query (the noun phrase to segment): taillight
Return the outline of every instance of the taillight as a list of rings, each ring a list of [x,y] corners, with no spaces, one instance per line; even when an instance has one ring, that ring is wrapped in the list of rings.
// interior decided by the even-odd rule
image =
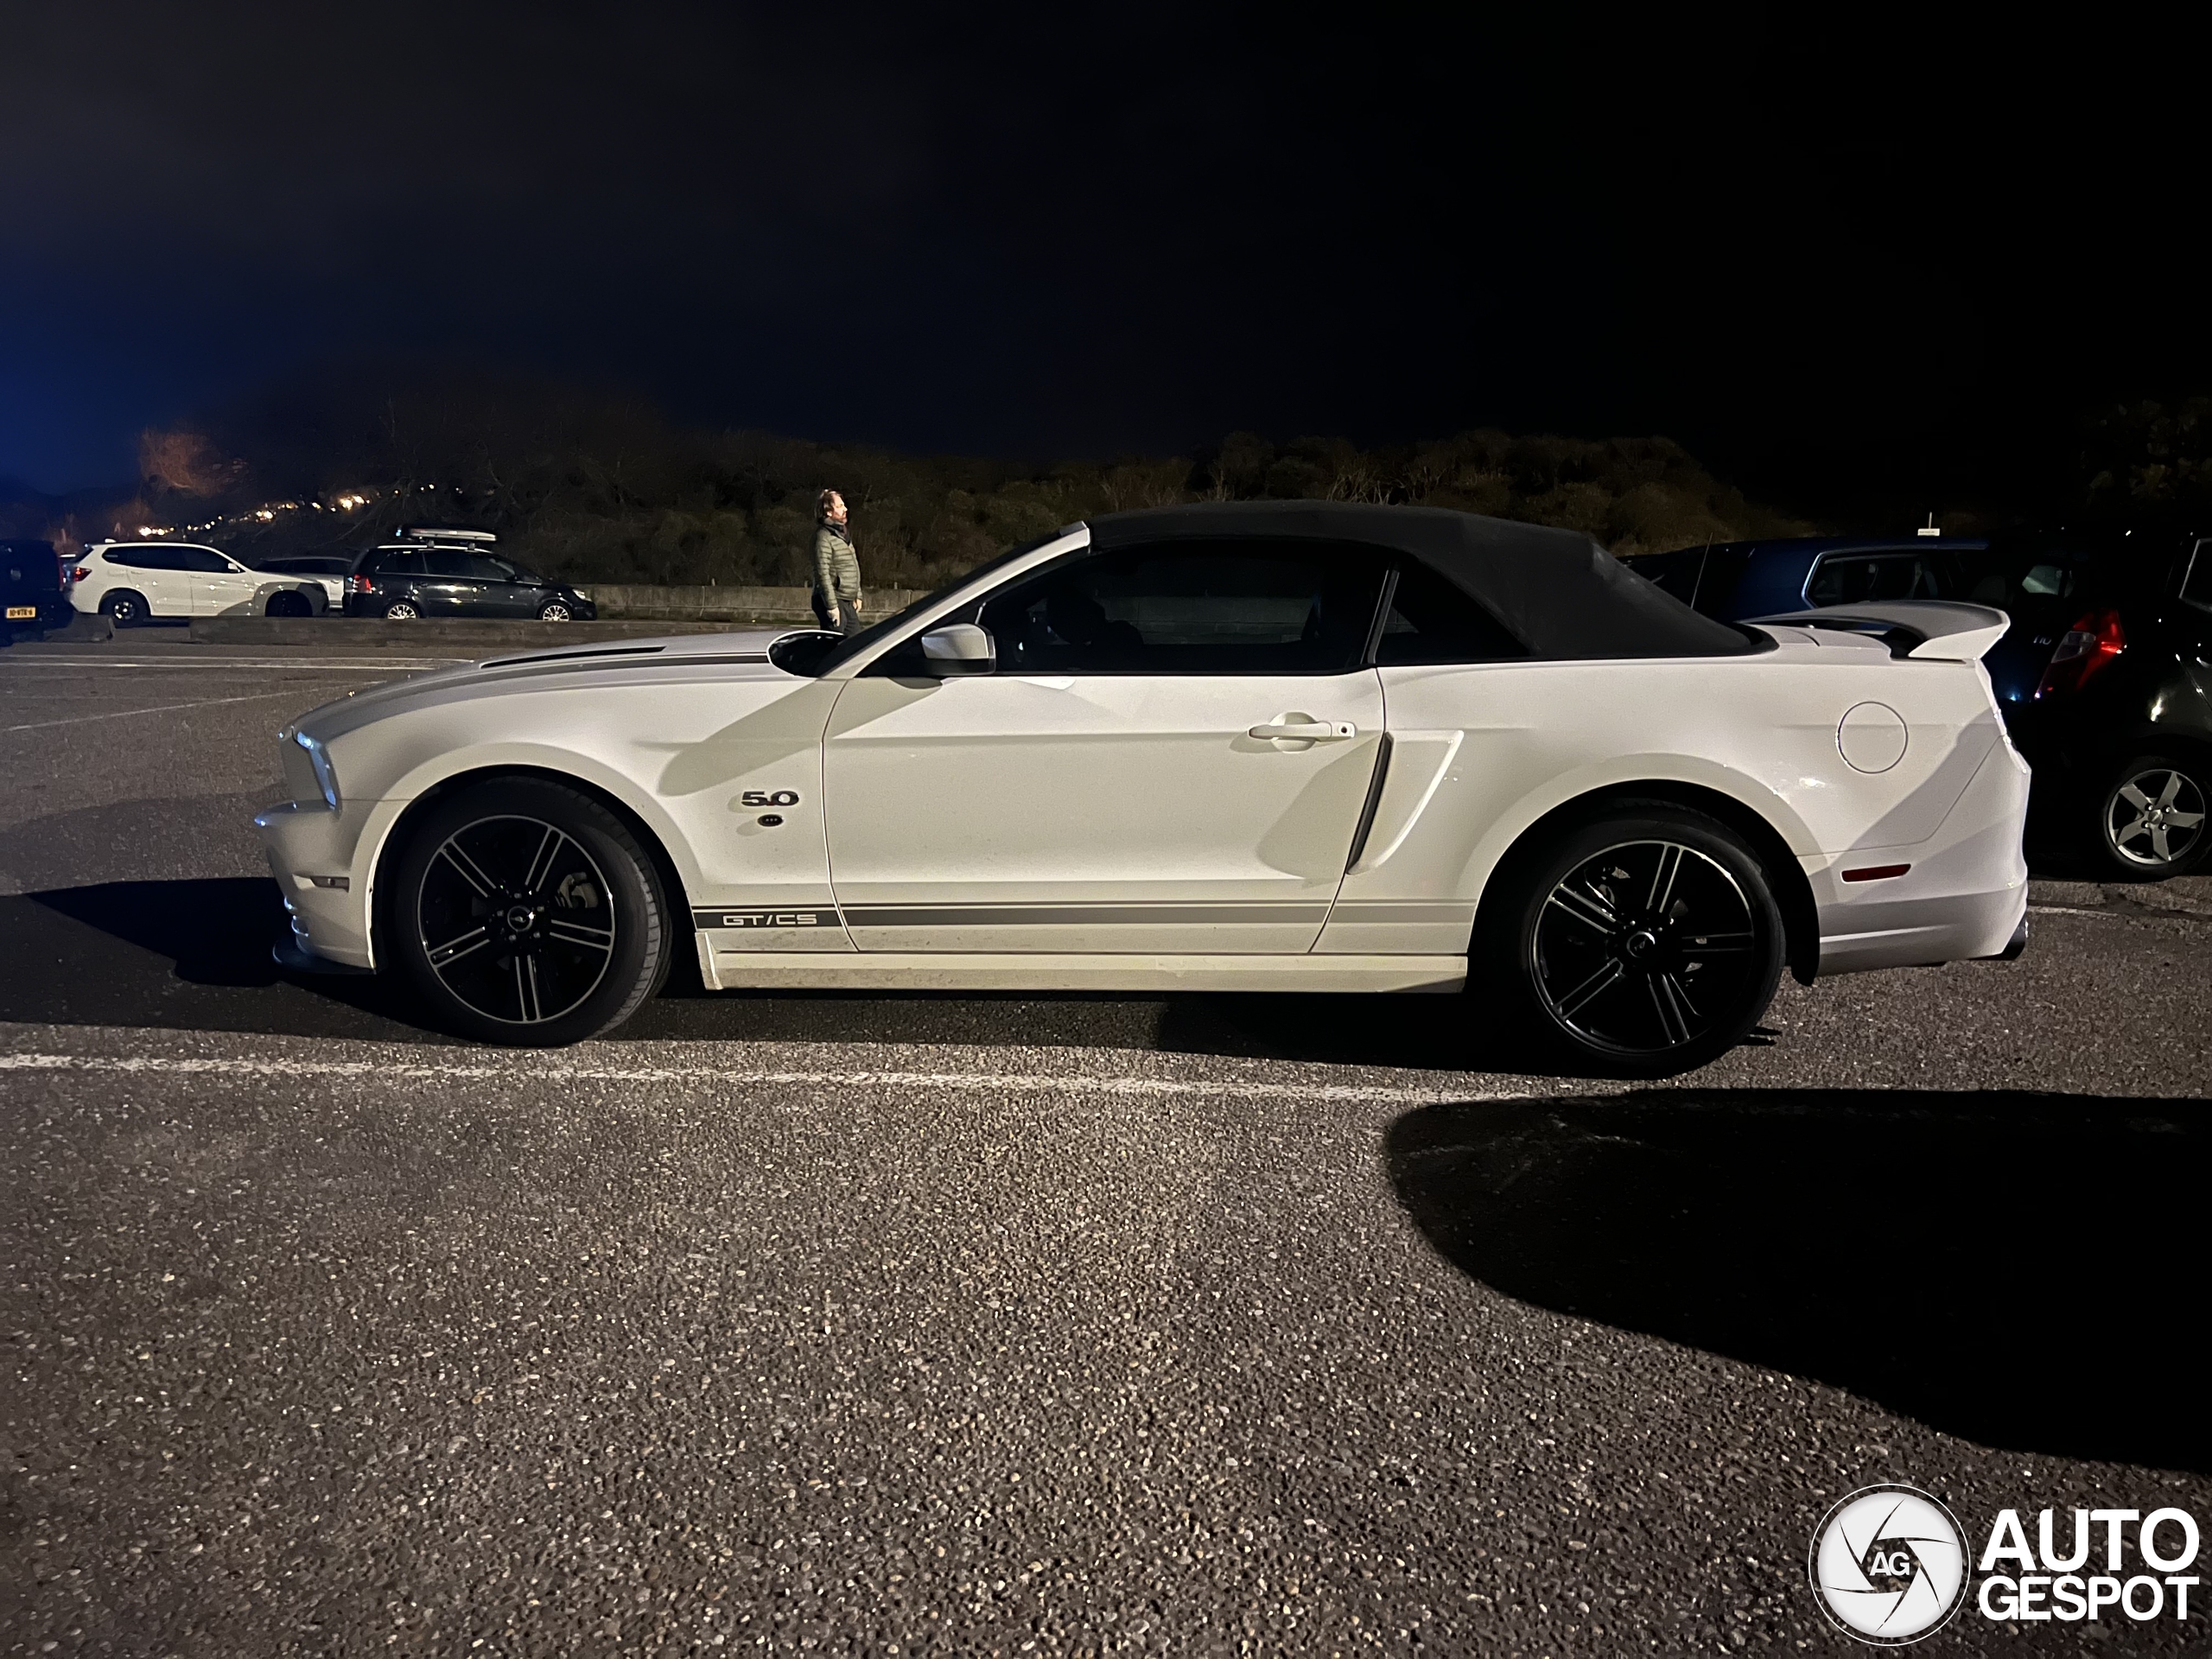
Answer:
[[[367,594],[375,591],[371,579],[365,575],[350,575],[345,578],[344,590],[346,594]]]
[[[2127,643],[2117,612],[2108,610],[2085,614],[2060,639],[2034,696],[2037,698],[2077,691],[2096,673],[2125,651]]]
[[[66,573],[66,580],[70,582],[79,582],[87,579],[90,574],[87,567],[80,565],[75,567]]]

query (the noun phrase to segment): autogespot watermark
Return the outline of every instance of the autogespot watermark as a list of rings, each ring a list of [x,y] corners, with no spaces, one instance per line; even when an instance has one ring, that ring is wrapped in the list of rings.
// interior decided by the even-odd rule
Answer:
[[[2075,1509],[2061,1554],[2059,1511],[2045,1509],[2035,1515],[2033,1547],[2018,1510],[1999,1510],[1978,1559],[1970,1556],[1964,1529],[1943,1503],[1916,1488],[1892,1484],[1861,1488],[1834,1504],[1815,1531],[1808,1568],[1815,1599],[1830,1620],[1857,1640],[1872,1645],[1902,1646],[1936,1634],[1968,1604],[1990,1622],[2098,1621],[2108,1616],[2138,1622],[2190,1617],[2190,1593],[2201,1581],[2189,1573],[2200,1550],[2200,1531],[2194,1516],[2182,1510]]]

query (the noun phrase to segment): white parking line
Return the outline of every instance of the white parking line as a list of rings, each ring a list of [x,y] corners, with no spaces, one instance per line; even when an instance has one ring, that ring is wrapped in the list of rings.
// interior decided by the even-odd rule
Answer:
[[[421,1065],[387,1062],[177,1057],[80,1056],[41,1052],[0,1053],[0,1071],[291,1078],[308,1077],[370,1081],[480,1082],[492,1078],[517,1084],[598,1082],[797,1087],[810,1086],[1201,1098],[1332,1103],[1412,1105],[1535,1098],[1523,1091],[1064,1075],[891,1071],[748,1071],[728,1066],[613,1065],[562,1061]]]
[[[178,711],[297,696],[297,688],[288,688],[276,691],[113,711],[1,727],[0,735],[130,716]]]
[[[0,668],[25,669],[37,668],[181,669],[200,671],[242,668],[290,670],[303,672],[346,672],[372,669],[425,669],[449,666],[478,659],[467,658],[215,658],[181,661],[161,658],[68,658],[44,656],[31,658],[0,657]]]

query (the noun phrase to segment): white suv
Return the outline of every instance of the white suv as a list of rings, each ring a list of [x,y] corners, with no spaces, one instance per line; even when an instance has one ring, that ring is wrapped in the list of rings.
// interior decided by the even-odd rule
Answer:
[[[184,543],[108,543],[91,544],[73,563],[70,595],[73,607],[80,613],[105,614],[119,627],[134,626],[153,618],[233,615],[309,616],[324,613],[330,607],[323,585],[313,577],[252,570],[215,548]]]

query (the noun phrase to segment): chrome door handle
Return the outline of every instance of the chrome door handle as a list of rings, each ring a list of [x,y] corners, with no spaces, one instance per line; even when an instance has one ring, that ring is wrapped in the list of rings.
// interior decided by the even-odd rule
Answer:
[[[1357,735],[1353,723],[1319,721],[1293,715],[1281,718],[1274,721],[1249,728],[1248,736],[1256,740],[1319,742],[1348,740]]]

